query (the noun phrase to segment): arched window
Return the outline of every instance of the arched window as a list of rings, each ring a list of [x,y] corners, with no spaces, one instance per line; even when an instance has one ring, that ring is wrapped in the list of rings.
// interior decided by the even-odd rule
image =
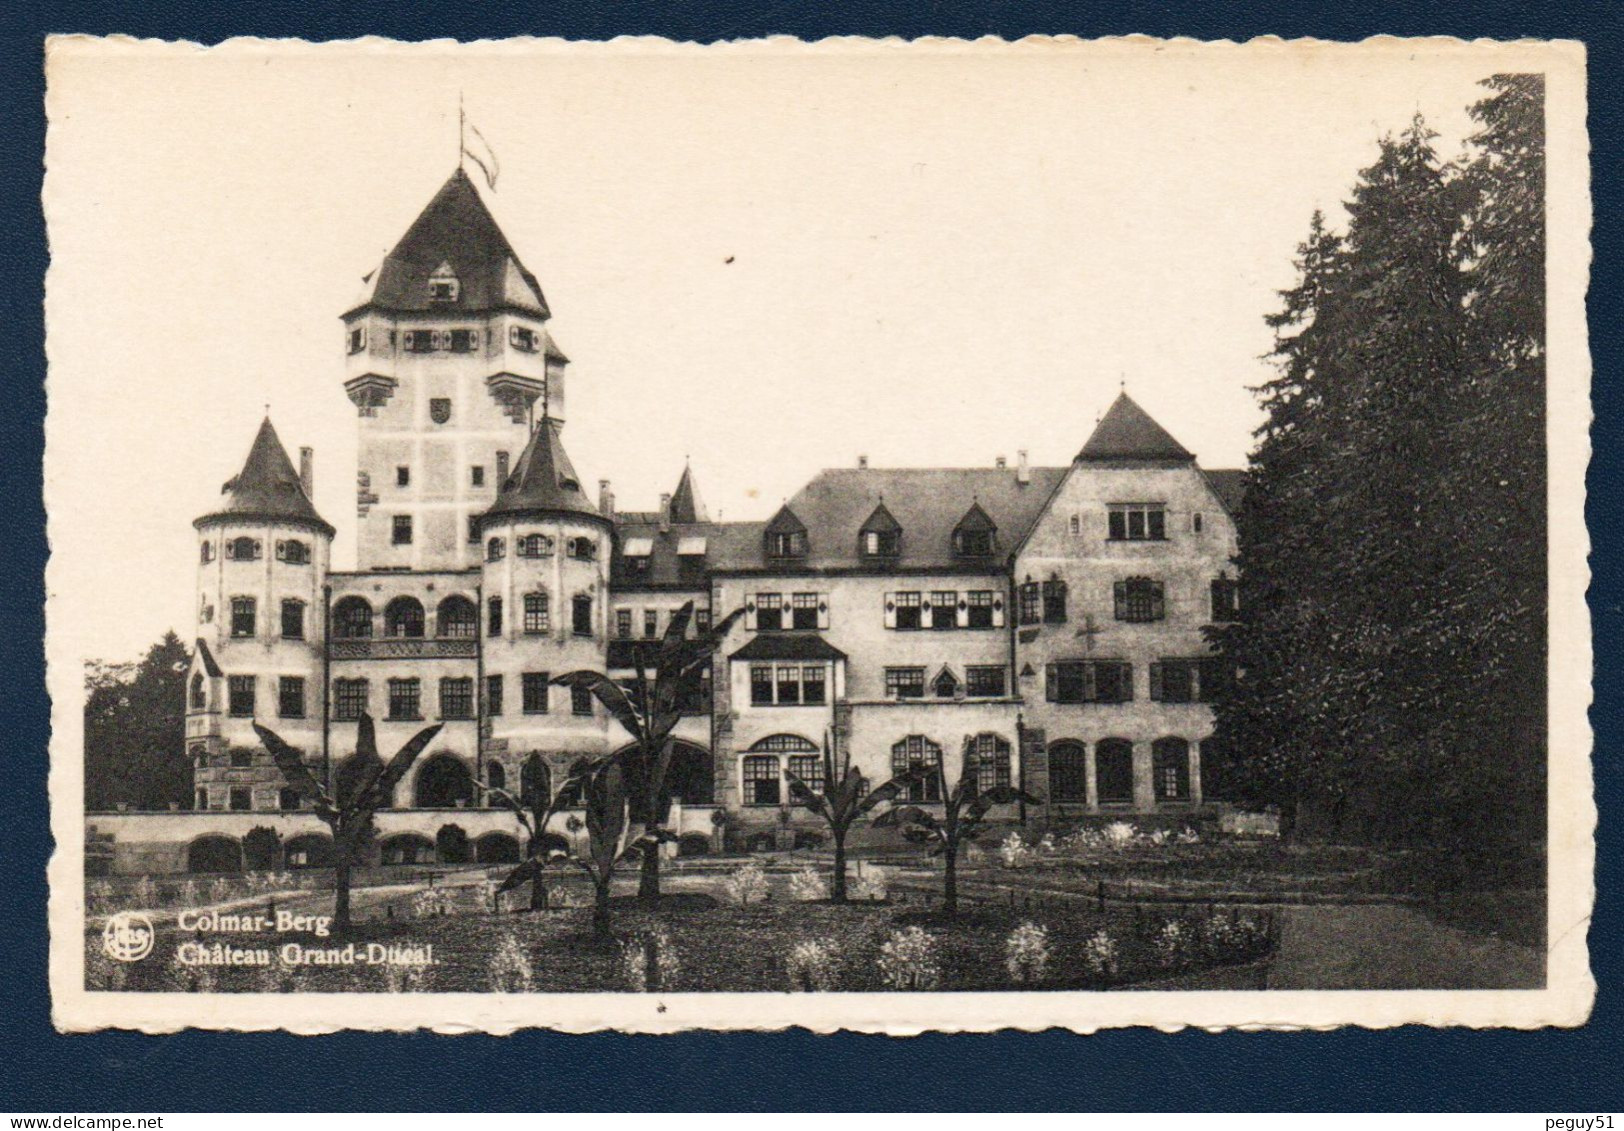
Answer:
[[[212,541],[205,541],[200,544],[200,561],[205,564],[211,562],[214,557],[214,545]]]
[[[255,635],[256,627],[257,603],[255,598],[245,596],[231,597],[230,606],[231,610],[230,633],[231,637],[251,637]]]
[[[750,747],[750,755],[742,760],[744,803],[748,805],[779,805],[787,796],[783,781],[784,755],[788,756],[789,766],[805,781],[809,773],[821,778],[821,759],[816,745],[804,737],[790,734],[776,734],[759,740]],[[815,771],[809,762],[816,760],[819,767]]]
[[[191,746],[189,752],[193,766],[197,768],[208,768],[208,754],[206,745],[199,743]]]
[[[1185,739],[1174,737],[1164,737],[1152,743],[1152,753],[1154,792],[1158,801],[1188,801],[1190,796],[1189,744]]]
[[[492,789],[506,789],[506,775],[504,767],[500,763],[492,762],[487,765],[486,771],[487,777],[487,785]]]
[[[1053,743],[1049,749],[1049,800],[1056,802],[1082,802],[1086,800],[1086,751],[1082,742],[1064,740]]]
[[[257,560],[260,556],[260,542],[252,537],[242,536],[225,541],[225,555],[229,560],[247,561]]]
[[[492,537],[487,541],[486,554],[486,560],[494,562],[502,559],[505,555],[505,540],[499,537]]]
[[[551,796],[551,772],[546,762],[539,753],[531,753],[520,766],[520,801],[528,808],[535,808],[539,805],[545,805]]]
[[[596,559],[597,551],[597,544],[593,539],[582,537],[576,537],[568,540],[567,545],[568,555],[573,558],[586,561],[592,561]]]
[[[203,710],[206,705],[206,687],[204,675],[200,672],[193,675],[190,686],[190,705],[193,710]]]
[[[474,791],[472,775],[461,760],[450,754],[442,753],[431,757],[417,774],[414,803],[417,808],[449,808],[472,805]]]
[[[970,745],[970,752],[979,790],[984,791],[1011,784],[1011,748],[1009,742],[997,734],[987,732],[975,736]]]
[[[411,865],[435,862],[434,842],[422,834],[405,833],[385,838],[380,845],[380,854],[383,863],[387,865]]]
[[[310,564],[310,552],[308,544],[300,540],[290,539],[277,541],[276,546],[277,559],[290,564]]]
[[[1098,802],[1102,804],[1123,804],[1133,802],[1133,746],[1129,740],[1118,738],[1107,738],[1096,743],[1096,773]]]
[[[517,550],[518,556],[526,558],[537,558],[552,555],[554,547],[554,542],[550,537],[539,533],[532,533],[523,536],[517,540]]]
[[[938,744],[921,735],[910,735],[892,746],[892,776],[897,777],[915,769],[941,766],[942,750]],[[931,773],[922,780],[914,781],[902,794],[907,800],[917,802],[933,802],[941,800],[940,785],[940,774]]]
[[[219,834],[207,834],[191,842],[187,851],[187,871],[197,873],[229,873],[242,871],[242,855],[240,843],[234,838]]]
[[[358,596],[348,596],[339,600],[334,607],[333,614],[335,639],[362,639],[371,638],[373,631],[373,609],[367,600]]]
[[[714,762],[708,749],[689,743],[677,742],[673,744],[672,758],[667,771],[667,783],[673,795],[685,805],[709,805],[714,803]]]
[[[526,634],[543,634],[550,630],[550,611],[548,594],[544,592],[534,592],[523,595],[523,629]]]
[[[409,596],[400,596],[389,602],[385,610],[385,636],[393,638],[423,638],[425,618],[423,607],[417,599]]]
[[[437,634],[443,638],[472,639],[477,633],[478,611],[473,602],[465,596],[453,594],[441,601],[436,612]]]

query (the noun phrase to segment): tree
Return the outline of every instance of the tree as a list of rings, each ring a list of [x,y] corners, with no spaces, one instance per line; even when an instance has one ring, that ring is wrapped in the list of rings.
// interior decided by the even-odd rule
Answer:
[[[394,790],[421,753],[443,727],[440,723],[420,730],[385,764],[377,753],[373,717],[364,712],[360,716],[356,751],[346,783],[331,792],[306,766],[302,752],[287,743],[273,731],[255,721],[254,729],[280,769],[288,787],[313,804],[316,815],[329,826],[333,838],[335,882],[334,930],[341,934],[349,931],[351,918],[350,897],[351,871],[357,857],[371,835],[376,810],[391,806]]]
[[[545,869],[555,859],[568,856],[568,841],[558,847],[556,834],[549,834],[546,829],[555,815],[580,805],[585,782],[584,775],[585,765],[578,761],[558,790],[552,790],[550,778],[520,791],[519,797],[502,787],[481,786],[500,806],[514,813],[527,835],[526,859],[511,872],[498,889],[499,893],[516,888],[527,881],[531,883],[530,910],[539,910],[548,907]]]
[[[834,903],[845,903],[847,898],[845,838],[857,820],[878,806],[894,800],[909,783],[907,779],[891,779],[872,791],[865,776],[854,766],[847,766],[843,774],[838,772],[831,736],[826,730],[822,753],[823,769],[821,789],[815,790],[792,771],[786,771],[791,799],[821,816],[830,828],[834,852],[831,898]]]
[[[691,640],[686,635],[695,608],[691,600],[673,613],[657,649],[652,683],[647,676],[641,652],[636,655],[636,680],[629,691],[601,672],[582,670],[556,677],[553,683],[589,690],[634,739],[625,752],[612,756],[623,763],[620,778],[630,805],[629,821],[639,829],[632,843],[641,853],[639,900],[651,904],[659,899],[659,844],[676,839],[666,827],[672,798],[670,771],[674,750],[671,735],[688,705],[698,696],[703,671],[743,611],[737,609]]]
[[[86,665],[85,738],[85,806],[91,810],[107,810],[125,804],[138,809],[161,810],[173,805],[191,807],[193,775],[185,740],[186,676],[191,656],[174,632],[167,632],[139,662],[116,664],[93,661]]]
[[[875,827],[898,827],[910,839],[934,843],[930,854],[944,857],[944,911],[951,915],[957,911],[957,857],[961,846],[977,838],[983,830],[984,819],[993,806],[1022,801],[1034,805],[1042,803],[1042,797],[1011,786],[997,786],[984,790],[979,787],[975,736],[965,736],[959,778],[949,792],[942,761],[912,770],[889,783],[907,785],[919,780],[935,780],[938,795],[944,798],[941,819],[917,806],[909,805],[891,808],[874,820]]]

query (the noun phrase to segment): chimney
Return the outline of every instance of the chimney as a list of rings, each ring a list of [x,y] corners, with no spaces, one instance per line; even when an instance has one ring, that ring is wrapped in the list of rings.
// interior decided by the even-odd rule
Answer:
[[[1016,480],[1019,485],[1029,485],[1031,477],[1027,450],[1018,450]]]
[[[610,479],[599,479],[599,500],[598,504],[600,512],[605,518],[614,519],[614,497],[610,487]]]
[[[672,498],[671,493],[661,493],[660,498],[660,533],[669,533],[671,522]]]
[[[307,497],[313,499],[314,492],[313,487],[313,448],[307,446],[300,448],[300,467],[299,476],[302,489]]]
[[[995,467],[998,469],[1005,469],[1007,465],[1006,458],[1002,455],[998,455],[995,460]]]
[[[868,458],[866,454],[859,454],[857,461],[857,467],[861,470],[866,470],[868,467]]]
[[[504,490],[509,474],[509,453],[505,451],[496,451],[496,485],[498,492]]]

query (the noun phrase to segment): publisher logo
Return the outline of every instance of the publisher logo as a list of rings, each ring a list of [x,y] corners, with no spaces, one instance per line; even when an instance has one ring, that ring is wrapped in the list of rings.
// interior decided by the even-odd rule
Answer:
[[[114,960],[125,962],[140,961],[152,951],[155,939],[155,932],[150,920],[142,912],[117,912],[109,917],[103,933],[103,945],[105,953]]]

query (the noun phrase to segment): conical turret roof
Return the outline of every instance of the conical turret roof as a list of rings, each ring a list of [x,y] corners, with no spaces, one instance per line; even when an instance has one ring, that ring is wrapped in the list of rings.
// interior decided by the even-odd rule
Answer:
[[[367,281],[369,285],[356,309],[373,306],[402,311],[444,310],[454,314],[514,307],[546,318],[551,316],[536,277],[525,268],[464,170],[458,167]],[[430,278],[455,278],[455,299],[435,300],[430,289]]]
[[[700,496],[690,467],[686,466],[671,500],[670,519],[672,523],[704,523],[709,521],[708,512]]]
[[[267,415],[262,423],[241,471],[222,486],[224,501],[220,507],[197,520],[198,527],[211,521],[248,520],[296,523],[322,531],[331,536],[335,529],[322,519],[304,490],[297,472]]]
[[[1084,461],[1133,459],[1192,461],[1196,458],[1123,391],[1096,426],[1077,458]]]
[[[551,417],[544,417],[518,459],[512,472],[501,486],[496,500],[484,516],[485,525],[502,516],[575,514],[606,521],[582,488],[580,480],[562,445],[560,423]]]

